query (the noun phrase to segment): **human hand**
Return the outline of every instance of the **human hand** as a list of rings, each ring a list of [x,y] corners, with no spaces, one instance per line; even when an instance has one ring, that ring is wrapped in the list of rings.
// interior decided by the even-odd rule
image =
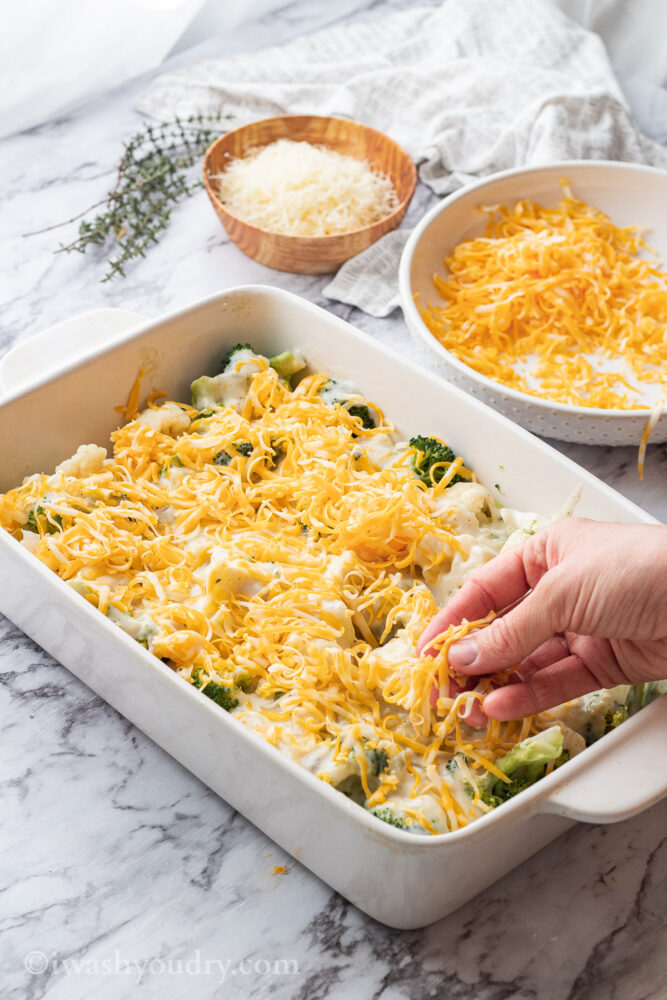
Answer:
[[[448,657],[450,667],[457,675],[475,676],[500,672],[518,664],[507,685],[488,694],[483,703],[484,714],[503,721],[539,712],[597,689],[667,678],[667,526],[630,526],[572,518],[546,527],[521,545],[498,556],[476,572],[436,616],[421,636],[417,651],[452,624],[484,618],[490,610],[499,611],[520,600],[517,605],[486,627],[450,646]]]

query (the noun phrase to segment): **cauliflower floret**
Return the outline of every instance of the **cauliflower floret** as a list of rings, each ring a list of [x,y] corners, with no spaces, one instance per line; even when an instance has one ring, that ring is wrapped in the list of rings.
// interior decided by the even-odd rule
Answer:
[[[528,512],[522,512],[509,508],[503,508],[499,511],[501,520],[512,530],[503,547],[503,551],[521,543],[543,528],[565,518],[572,516],[581,496],[582,488],[578,486],[570,495],[560,511],[553,515],[549,516]]]
[[[357,388],[350,381],[339,379],[331,378],[322,387],[319,391],[320,398],[328,405],[332,405],[343,402],[349,399],[358,399],[363,403],[363,397],[361,397]]]
[[[137,418],[137,423],[152,427],[163,433],[177,436],[188,429],[191,421],[186,412],[174,403],[167,403],[160,408],[144,410]]]
[[[21,539],[21,544],[31,552],[35,552],[39,545],[41,539],[39,534],[31,531],[23,531]]]
[[[438,563],[442,554],[442,544],[436,535],[430,532],[422,535],[418,540],[414,553],[413,560],[414,564],[421,567],[425,572],[425,576],[434,565]]]
[[[409,640],[403,631],[398,636],[389,640],[382,646],[371,651],[368,655],[369,662],[379,661],[394,664],[416,657],[416,648]]]
[[[332,747],[328,743],[318,745],[301,757],[300,762],[306,769],[317,775],[323,773],[328,775],[330,783],[335,787],[355,775],[359,775],[359,765],[355,754],[335,752],[337,748]]]
[[[356,567],[356,559],[353,552],[345,549],[341,554],[329,557],[324,574],[325,578],[335,584],[342,587],[345,581],[346,576]]]
[[[614,713],[623,708],[629,691],[629,686],[621,685],[616,687],[593,692],[549,710],[549,715],[562,722],[568,727],[581,735],[588,744],[597,740],[616,724],[613,720]]]
[[[511,531],[506,540],[501,551],[504,551],[521,543],[534,534],[548,523],[550,519],[532,512],[522,512],[509,508],[502,508],[499,513],[501,519]]]
[[[94,444],[85,444],[80,446],[72,457],[62,462],[56,467],[55,472],[72,477],[81,478],[92,475],[100,471],[107,456],[106,449]]]
[[[497,549],[488,541],[481,536],[461,534],[456,538],[461,551],[454,552],[450,565],[445,564],[425,573],[427,584],[438,606],[443,606],[475,571],[480,568],[496,555]]]
[[[586,749],[586,742],[583,736],[569,727],[560,719],[556,719],[557,723],[563,735],[563,750],[569,752],[571,758]]]
[[[342,632],[338,643],[345,648],[351,646],[355,640],[355,633],[351,618],[353,614],[341,600],[323,600],[320,605],[322,613],[327,617],[330,624],[332,619],[340,625]]]
[[[443,517],[455,530],[457,534],[466,533],[478,533],[481,522],[489,519],[485,512],[492,510],[492,503],[489,492],[482,484],[471,482],[462,482],[447,488],[444,492],[434,503],[434,516]]]
[[[388,797],[383,805],[370,810],[380,818],[392,825],[407,829],[415,833],[424,833],[424,828],[419,819],[422,815],[433,832],[441,833],[447,832],[449,828],[446,815],[441,805],[429,795],[419,795],[414,797]]]
[[[231,595],[251,598],[257,595],[276,574],[275,567],[271,564],[250,562],[242,558],[231,558],[228,553],[222,561],[212,560],[212,567],[209,573],[207,586],[210,593],[218,600],[223,601],[227,600]],[[220,550],[214,550],[218,559]]]
[[[396,458],[397,450],[396,446],[388,434],[378,434],[366,440],[359,446],[359,450],[365,453],[369,460],[382,469],[388,467]]]

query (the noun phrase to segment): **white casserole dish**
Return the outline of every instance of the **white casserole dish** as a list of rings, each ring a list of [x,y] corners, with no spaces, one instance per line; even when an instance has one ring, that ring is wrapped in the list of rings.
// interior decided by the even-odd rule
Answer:
[[[458,832],[433,837],[412,835],[385,825],[284,756],[201,695],[78,596],[10,536],[0,530],[0,609],[58,660],[302,863],[371,916],[397,928],[417,928],[446,915],[578,821],[611,822],[626,818],[657,802],[667,791],[667,695],[581,755],[493,813]],[[584,488],[579,513],[601,519],[651,523],[654,519],[551,448],[474,399],[382,347],[346,323],[291,294],[272,288],[253,286],[228,291],[186,309],[114,336],[117,342],[19,392],[0,405],[0,491],[15,485],[27,474],[52,468],[85,441],[105,445],[118,420],[113,407],[124,400],[141,364],[155,365],[145,390],[160,386],[174,399],[187,399],[190,380],[203,373],[215,373],[226,348],[239,341],[251,341],[259,351],[273,353],[295,345],[304,349],[312,364],[334,374],[344,372],[395,421],[401,434],[434,433],[445,437],[486,483],[501,483],[504,502],[525,509],[554,512],[577,484]]]

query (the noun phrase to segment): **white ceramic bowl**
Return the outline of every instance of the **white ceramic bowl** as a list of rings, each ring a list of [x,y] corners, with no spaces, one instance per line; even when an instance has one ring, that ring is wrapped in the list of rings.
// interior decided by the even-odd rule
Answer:
[[[477,209],[480,204],[512,204],[523,197],[554,208],[563,196],[558,178],[568,177],[576,197],[601,209],[618,225],[645,225],[651,227],[647,240],[667,267],[667,172],[645,166],[603,161],[566,161],[541,167],[515,169],[492,175],[449,196],[431,210],[416,227],[406,245],[401,259],[399,279],[401,301],[408,327],[439,357],[435,367],[444,377],[512,419],[538,434],[567,441],[603,445],[638,445],[649,415],[646,409],[622,410],[581,407],[541,399],[507,387],[476,372],[443,347],[423,322],[414,301],[415,293],[423,304],[439,299],[431,278],[436,273],[443,274],[443,260],[461,241],[482,235],[487,219]],[[650,437],[652,442],[667,441],[667,409]]]

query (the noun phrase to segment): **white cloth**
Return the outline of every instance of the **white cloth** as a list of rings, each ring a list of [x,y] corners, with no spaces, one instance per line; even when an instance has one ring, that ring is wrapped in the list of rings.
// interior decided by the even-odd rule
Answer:
[[[440,7],[417,7],[361,23],[328,29],[299,39],[285,46],[221,61],[210,60],[156,79],[139,100],[139,110],[158,117],[216,111],[230,112],[238,124],[265,116],[292,113],[347,116],[381,129],[403,145],[418,163],[420,179],[439,195],[445,195],[478,176],[519,165],[531,165],[576,158],[627,160],[667,167],[667,150],[641,134],[631,115],[599,37],[576,25],[546,0],[445,0]],[[396,269],[404,234],[389,236],[345,265],[324,293],[381,316],[396,305]]]
[[[141,0],[30,0],[26,3],[4,3],[0,48],[0,138],[42,124],[101,93],[159,65],[205,0]]]

